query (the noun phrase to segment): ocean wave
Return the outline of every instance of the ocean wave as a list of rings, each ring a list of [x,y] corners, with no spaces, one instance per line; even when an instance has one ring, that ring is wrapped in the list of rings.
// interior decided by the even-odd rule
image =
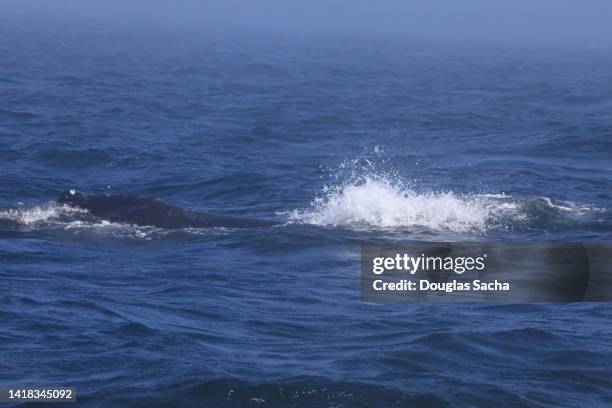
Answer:
[[[106,165],[113,162],[114,158],[113,151],[108,149],[88,148],[84,149],[76,148],[51,148],[36,152],[31,156],[31,160],[38,163],[43,163],[49,166],[53,167],[73,169],[86,168]]]
[[[25,120],[34,119],[38,117],[36,113],[28,111],[20,111],[0,108],[0,118],[19,120]]]

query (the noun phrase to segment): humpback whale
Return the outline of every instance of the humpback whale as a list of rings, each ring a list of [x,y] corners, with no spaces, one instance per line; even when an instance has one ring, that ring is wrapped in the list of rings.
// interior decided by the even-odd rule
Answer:
[[[82,209],[101,219],[113,222],[126,223],[142,226],[152,226],[160,228],[173,229],[193,227],[217,227],[240,228],[269,227],[278,224],[272,221],[228,216],[222,216],[188,210],[167,203],[159,199],[132,195],[90,195],[71,189],[62,193],[57,200],[58,204]]]

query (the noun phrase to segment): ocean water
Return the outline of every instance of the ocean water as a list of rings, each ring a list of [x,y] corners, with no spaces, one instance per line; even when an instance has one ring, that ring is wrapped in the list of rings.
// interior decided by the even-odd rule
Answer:
[[[612,54],[603,48],[563,49],[413,45],[356,40],[258,39],[192,35],[124,34],[105,32],[49,32],[5,26],[0,39],[0,385],[76,386],[79,405],[95,407],[156,407],[179,406],[242,407],[560,407],[612,406],[612,306],[606,303],[528,304],[361,303],[359,249],[363,242],[458,241],[551,241],[608,242],[612,240]],[[95,194],[135,194],[157,197],[186,208],[224,214],[277,220],[281,225],[272,228],[167,230],[110,223],[56,206],[55,198],[70,186]]]

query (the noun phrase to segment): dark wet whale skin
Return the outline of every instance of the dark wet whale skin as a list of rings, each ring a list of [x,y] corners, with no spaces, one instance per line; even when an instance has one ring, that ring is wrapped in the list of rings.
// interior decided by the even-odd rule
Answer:
[[[75,190],[67,190],[61,194],[57,201],[58,204],[81,208],[87,210],[96,217],[113,222],[125,223],[171,229],[195,227],[195,228],[208,227],[245,228],[268,227],[276,225],[274,221],[227,216],[222,216],[187,210],[167,203],[159,199],[147,197],[130,195],[88,195]]]

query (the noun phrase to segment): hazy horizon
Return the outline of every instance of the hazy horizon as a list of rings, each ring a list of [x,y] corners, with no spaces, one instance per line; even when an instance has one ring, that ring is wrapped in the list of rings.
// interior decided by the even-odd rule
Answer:
[[[0,3],[0,23],[32,28],[39,27],[54,30],[66,29],[115,30],[122,32],[179,31],[288,38],[293,36],[348,37],[397,40],[415,43],[432,41],[447,42],[585,47],[606,47],[612,45],[612,2],[593,1],[586,4],[569,1],[540,1],[535,4],[524,0],[507,3],[496,3],[479,0],[456,2],[442,0],[434,1],[390,1],[374,4],[363,0],[347,1],[334,0],[296,1],[264,0],[250,3],[236,0],[190,1],[129,1],[61,0],[50,2],[39,0],[8,0]]]

